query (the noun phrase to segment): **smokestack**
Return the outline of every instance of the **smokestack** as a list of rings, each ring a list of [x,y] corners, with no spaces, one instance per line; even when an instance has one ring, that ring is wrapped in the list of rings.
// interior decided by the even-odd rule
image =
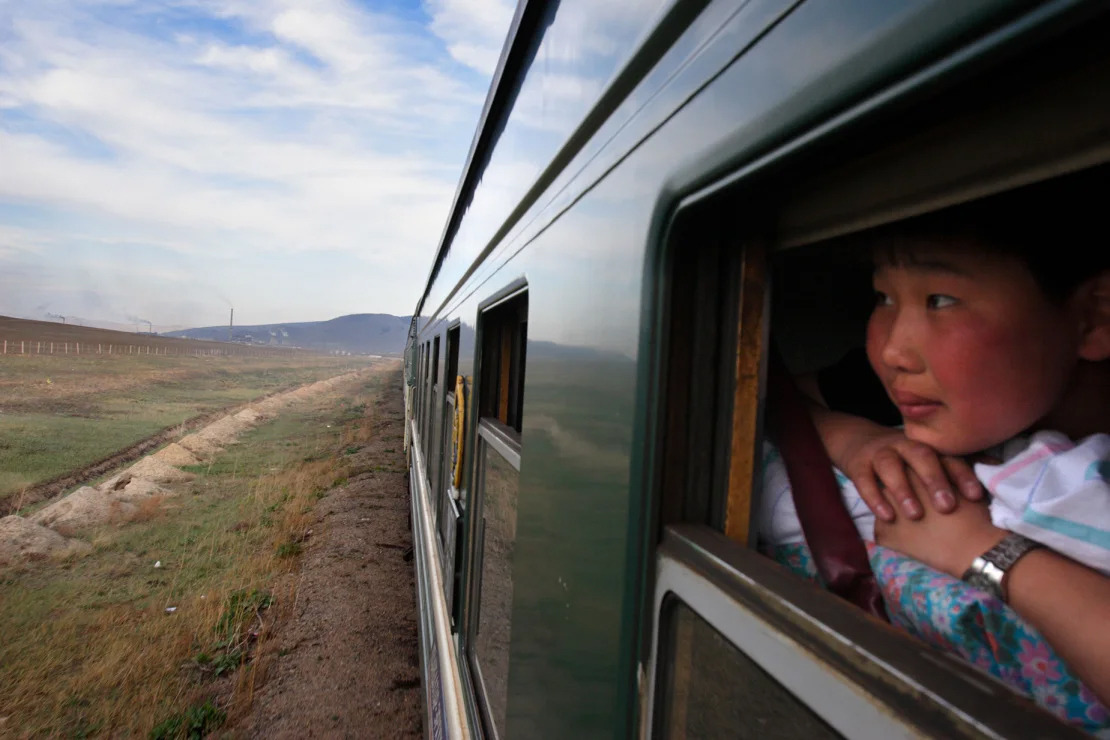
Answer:
[[[229,327],[229,342],[233,340],[233,324],[234,308],[232,307],[230,308]]]

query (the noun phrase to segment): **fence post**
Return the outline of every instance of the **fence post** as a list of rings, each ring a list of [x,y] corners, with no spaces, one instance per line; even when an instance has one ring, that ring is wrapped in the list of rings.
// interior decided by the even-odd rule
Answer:
[[[21,355],[25,353],[24,350],[24,342],[25,341],[21,340],[20,344],[21,352],[20,350]]]

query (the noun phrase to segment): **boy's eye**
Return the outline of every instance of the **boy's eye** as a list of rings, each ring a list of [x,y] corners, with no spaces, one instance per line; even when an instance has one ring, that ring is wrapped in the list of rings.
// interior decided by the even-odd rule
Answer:
[[[951,296],[940,294],[930,294],[927,298],[926,304],[929,309],[937,309],[949,307],[956,304],[957,300]]]
[[[892,300],[885,292],[875,290],[875,306],[888,306],[893,304]]]

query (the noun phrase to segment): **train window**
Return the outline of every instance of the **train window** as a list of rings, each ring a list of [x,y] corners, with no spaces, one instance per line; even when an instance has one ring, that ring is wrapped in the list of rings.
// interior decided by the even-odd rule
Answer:
[[[447,331],[446,348],[446,371],[444,377],[445,388],[441,446],[441,472],[434,500],[437,530],[441,549],[441,561],[444,574],[444,586],[448,613],[454,615],[453,608],[458,581],[455,565],[458,560],[457,546],[460,540],[458,533],[461,513],[457,489],[460,483],[457,479],[461,474],[462,439],[466,432],[464,419],[465,407],[465,398],[459,400],[457,389],[459,378],[457,377],[460,333],[461,328],[457,325]]]
[[[680,599],[672,596],[664,606],[663,644],[658,649],[663,657],[665,677],[661,693],[663,717],[656,736],[671,738],[834,738],[840,736],[805,705]]]
[[[496,429],[483,424],[480,433],[478,468],[478,486],[482,499],[482,525],[479,539],[481,571],[473,648],[492,725],[502,734],[504,730],[508,686],[511,615],[513,589],[512,557],[515,541],[517,501],[519,486],[518,458],[507,457],[497,447],[506,440],[498,440]]]
[[[437,518],[442,519],[443,499],[450,495],[455,485],[455,476],[458,465],[456,446],[460,433],[466,432],[458,428],[456,400],[457,373],[460,328],[456,326],[447,332],[446,343],[446,370],[444,375],[443,412],[440,437],[438,447],[442,462],[440,474],[436,480],[433,493],[438,513]]]
[[[440,461],[439,456],[440,448],[434,443],[437,426],[437,409],[441,408],[442,392],[439,373],[440,349],[440,337],[436,336],[432,342],[430,391],[427,415],[427,432],[425,436],[425,453],[427,457],[427,466],[429,481],[434,490]]]
[[[1011,235],[1014,212],[1031,213],[1037,201],[1066,218],[1052,221],[1053,234],[1090,232],[1075,205],[1106,191],[1096,172],[1076,179],[1074,188],[1047,200],[1047,189],[1017,191],[938,213],[934,220],[893,223],[882,231],[861,232],[775,254],[772,277],[762,239],[744,239],[728,256],[728,230],[700,214],[697,223],[677,222],[672,233],[699,248],[675,251],[668,305],[670,330],[664,350],[666,402],[661,427],[662,539],[686,540],[668,567],[697,571],[682,605],[671,602],[675,585],[661,575],[656,584],[652,733],[662,737],[734,736],[756,724],[759,736],[816,736],[819,730],[790,724],[810,721],[827,732],[895,736],[908,729],[978,726],[1006,735],[1036,724],[1052,735],[1069,729],[1006,686],[1000,692],[973,667],[943,652],[940,647],[972,644],[983,668],[1005,681],[1005,676],[992,663],[1011,659],[988,652],[995,637],[958,627],[947,611],[974,598],[947,586],[929,585],[954,605],[929,604],[946,615],[941,627],[928,621],[916,637],[885,624],[817,586],[811,557],[800,539],[772,540],[765,536],[792,516],[789,506],[766,515],[759,507],[757,482],[767,491],[777,470],[773,453],[759,455],[763,411],[761,399],[770,349],[767,333],[789,374],[800,375],[832,364],[848,350],[858,357],[867,317],[873,306],[871,245],[889,245],[903,234],[966,233],[927,230],[969,224],[986,235],[995,224]],[[768,645],[793,641],[820,654],[809,669],[826,673],[821,682],[793,681],[783,667],[792,663]],[[849,711],[820,699],[834,684],[865,699]],[[895,598],[885,601],[895,623],[920,625],[922,614]],[[1006,630],[1021,629],[976,600],[977,614]],[[917,716],[900,715],[907,685],[918,695]],[[750,695],[772,694],[782,684],[781,698],[759,699],[756,710],[736,708]],[[908,588],[924,575],[899,562],[895,567]],[[837,657],[838,645],[849,646],[859,670]],[[783,419],[775,432],[788,438],[800,428]],[[847,389],[872,399],[866,377]],[[892,557],[860,545],[863,561]],[[744,688],[744,697],[731,696],[732,674]],[[862,520],[867,508],[860,501],[854,516]],[[775,287],[773,318],[767,285]],[[885,733],[873,729],[893,720],[894,725]],[[1068,237],[1062,242],[1084,244],[1083,239]],[[774,483],[779,494],[790,485]]]
[[[414,391],[415,395],[415,419],[419,428],[419,423],[422,418],[423,404],[423,383],[425,359],[423,345],[418,346],[418,357]]]
[[[470,647],[473,668],[482,699],[484,715],[492,736],[504,736],[508,687],[513,581],[513,552],[515,543],[520,461],[520,435],[523,403],[524,365],[527,319],[527,294],[518,292],[483,311],[479,322],[480,364],[479,369],[478,434],[475,458],[476,566],[475,607],[471,620],[472,637]]]
[[[767,298],[764,243],[756,239],[740,245],[729,235],[734,229],[717,214],[693,212],[684,214],[674,226],[674,239],[681,244],[700,244],[698,249],[674,249],[668,311],[669,321],[662,459],[663,523],[697,522],[709,525],[744,543],[748,540],[755,452],[759,421],[759,386],[765,329],[762,318]],[[715,495],[728,490],[729,496]]]
[[[430,342],[425,342],[424,347],[424,367],[421,381],[422,397],[422,404],[420,421],[421,441],[426,457],[427,449],[425,439],[428,433],[427,424],[427,410],[430,403],[430,386],[429,388],[431,358],[430,347]]]
[[[483,317],[482,362],[482,385],[479,399],[481,416],[495,418],[518,433],[521,431],[521,412],[522,408],[527,326],[527,301],[525,296],[520,296],[492,309]]]

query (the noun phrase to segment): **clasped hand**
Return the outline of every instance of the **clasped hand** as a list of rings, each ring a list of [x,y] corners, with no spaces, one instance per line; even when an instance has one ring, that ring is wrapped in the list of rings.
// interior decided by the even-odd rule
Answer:
[[[929,446],[909,439],[899,430],[877,429],[873,433],[842,449],[838,466],[854,483],[861,496],[877,517],[875,532],[877,541],[955,577],[960,577],[975,557],[993,547],[1006,533],[992,524],[982,487],[969,464],[960,457],[940,454]]]

